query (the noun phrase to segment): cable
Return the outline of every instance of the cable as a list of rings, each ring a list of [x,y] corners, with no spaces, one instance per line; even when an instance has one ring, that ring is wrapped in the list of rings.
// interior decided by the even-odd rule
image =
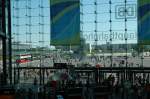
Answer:
[[[110,28],[109,33],[110,31],[110,37],[109,35],[110,39],[109,38],[110,45],[111,57],[110,56],[111,65],[110,66],[112,69],[113,65],[113,51],[112,38],[112,2],[113,1],[109,0],[109,11],[110,21],[109,19]]]

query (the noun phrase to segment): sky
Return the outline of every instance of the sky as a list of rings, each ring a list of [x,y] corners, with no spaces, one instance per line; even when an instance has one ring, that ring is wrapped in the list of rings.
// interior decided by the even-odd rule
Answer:
[[[80,7],[81,12],[85,13],[79,17],[83,23],[82,25],[81,23],[81,30],[83,34],[83,37],[86,38],[86,42],[89,43],[94,44],[95,42],[95,35],[97,34],[98,40],[98,44],[105,44],[109,42],[110,42],[110,25],[111,25],[112,33],[111,31],[112,38],[113,38],[111,43],[114,44],[121,44],[125,43],[125,26],[124,17],[121,17],[123,13],[121,12],[124,7],[124,0],[111,0],[112,2],[111,8],[112,14],[111,13],[112,24],[109,23],[110,17],[109,11],[110,9],[109,0],[96,0],[97,2],[97,13],[98,11],[97,18],[97,30],[98,32],[96,33],[94,32],[95,28],[95,22],[94,24],[95,19],[95,15],[94,13],[95,9],[94,2],[95,0],[81,0],[80,2],[84,5]],[[19,41],[22,43],[31,44],[31,42],[33,46],[49,46],[50,44],[50,5],[49,0],[31,0],[31,5],[30,4],[29,0],[19,0],[18,5],[17,7],[17,3],[16,0],[12,0],[12,17],[13,17],[12,21],[13,41]],[[127,7],[129,11],[127,15],[127,30],[128,38],[127,42],[130,43],[137,43],[137,15],[136,11],[137,1],[135,0],[127,0]],[[43,13],[42,11],[39,7],[39,6],[43,6]],[[26,8],[31,6],[31,8],[32,9],[26,9]],[[31,20],[31,26],[30,28],[29,24]],[[44,24],[44,26],[40,25],[39,24],[39,23]],[[40,16],[40,15],[44,16],[43,18],[38,16]],[[17,11],[16,8],[20,8]],[[44,32],[44,35],[40,34]],[[133,13],[129,12],[133,11]],[[30,32],[32,33],[30,36]],[[19,16],[19,18],[16,17]]]

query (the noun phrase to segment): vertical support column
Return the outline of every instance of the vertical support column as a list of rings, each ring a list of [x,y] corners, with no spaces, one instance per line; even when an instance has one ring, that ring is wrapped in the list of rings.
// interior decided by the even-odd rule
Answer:
[[[41,57],[40,59],[40,85],[42,85],[42,72],[41,61]]]
[[[143,76],[143,80],[145,76],[146,76],[144,72],[144,68],[143,70],[144,66],[144,45],[141,45],[142,54],[141,57],[141,66],[139,67],[141,67],[143,71],[142,72],[144,73],[140,74]]]
[[[95,23],[95,28],[94,32],[96,36],[94,39],[95,39],[95,54],[96,54],[97,54],[98,50],[98,32],[97,28],[98,30],[97,21],[98,20],[97,13],[98,13],[97,10],[97,0],[94,0],[94,12],[95,18],[94,25]],[[97,64],[99,60],[98,59],[96,55],[95,56],[96,64]]]
[[[41,35],[41,0],[37,1],[39,2],[39,7],[38,5],[39,9],[39,17],[38,15],[39,18],[39,45],[42,45],[40,43],[41,43],[40,39]],[[41,50],[40,48],[40,85],[42,85],[42,61],[41,58],[42,60]]]
[[[26,26],[25,24],[26,28],[26,44],[29,45],[29,48],[25,48],[25,54],[27,54],[27,50],[29,54],[32,54],[31,50],[32,46],[32,39],[31,41],[32,37],[31,39],[32,35],[32,31],[31,33],[32,25],[32,21],[31,23],[32,18],[31,11],[32,10],[31,3],[33,1],[29,0],[26,0]],[[29,63],[27,63],[27,66],[31,66],[31,64]]]
[[[7,4],[8,8],[8,32],[9,40],[8,38],[9,50],[8,49],[9,56],[9,76],[10,84],[12,84],[12,43],[11,36],[12,38],[11,31],[11,2],[12,1],[8,0],[8,6]]]
[[[2,0],[2,32],[5,33],[5,37],[2,38],[2,42],[3,46],[2,44],[3,50],[3,82],[2,82],[5,86],[7,83],[7,69],[6,56],[6,51],[7,53],[6,48],[6,0]]]
[[[14,72],[13,70],[14,79],[13,77],[14,81],[14,84],[16,84],[16,68],[14,66]]]
[[[44,16],[45,18],[44,13],[44,2],[43,4],[44,0],[41,0],[41,37],[42,41],[41,42],[42,46],[41,44],[42,50],[42,66],[45,66],[44,61],[45,56],[44,58],[45,55],[44,50],[44,41],[45,43],[44,38],[44,33],[45,35],[44,31],[45,33],[44,28],[45,28],[44,21]],[[42,80],[43,78],[43,82],[42,82],[44,86],[45,80],[45,70],[43,68],[42,74],[43,72]]]
[[[127,15],[126,17],[127,13],[127,6],[126,8],[127,4],[127,0],[124,1],[125,5],[125,17],[124,21],[125,25],[125,31],[124,29],[125,33],[125,37],[126,51],[126,66],[125,75],[125,79],[128,79],[128,73],[127,69],[128,65],[128,49],[127,38],[128,40],[127,36],[128,38],[127,33]]]
[[[28,33],[29,37],[29,42],[28,42],[30,46],[29,49],[30,52],[32,47],[32,37],[31,39],[32,35],[32,31],[31,33],[32,25],[32,21],[31,23],[32,18],[31,9],[32,11],[31,2],[33,1],[29,0],[28,1],[28,19],[29,17],[28,23],[29,23],[28,27],[29,31],[28,30],[29,34]],[[29,53],[32,54],[31,52]]]
[[[142,54],[141,57],[141,66],[139,67],[143,68],[144,66],[143,67],[144,63],[144,45],[141,45]]]
[[[95,16],[95,23],[94,21],[95,25],[95,29],[94,32],[96,36],[95,39],[95,51],[98,51],[98,37],[97,24],[97,19],[98,21],[97,14],[97,0],[95,0],[94,3],[95,8],[94,12]],[[96,57],[96,59],[97,59],[97,58]]]
[[[94,69],[95,73],[95,82],[98,84],[99,83],[98,78],[99,74],[98,76],[98,69],[96,68]]]
[[[16,18],[15,13],[16,15],[15,10],[15,0],[11,2],[13,7],[12,10],[12,16],[13,22],[12,20],[13,26],[12,24],[13,27],[16,28],[16,21],[15,20]],[[16,70],[14,66],[13,71],[13,84],[16,84]],[[15,29],[14,30],[12,36],[13,40],[12,38],[12,43],[13,45],[16,39],[15,38],[16,33],[16,29]],[[16,57],[16,55],[14,54],[11,55],[14,57]],[[13,50],[12,49],[12,51],[13,51]]]
[[[83,52],[84,50],[83,46],[84,48],[83,44],[84,40],[83,33],[83,27],[84,23],[83,19],[84,15],[83,8],[84,7],[83,0],[80,0],[80,29],[81,43],[81,50],[82,50],[81,54],[85,53]],[[83,57],[82,55],[81,57]]]
[[[112,2],[113,1],[109,0],[109,12],[110,18],[109,22],[110,24],[110,31],[109,29],[110,35],[110,41],[109,39],[110,43],[110,53],[111,53],[110,57],[111,65],[110,66],[112,70],[113,64],[113,51],[112,38]]]
[[[39,42],[41,49],[40,50],[41,54],[40,57],[41,55],[40,62],[40,67],[43,67],[44,65],[44,16],[45,18],[44,13],[44,2],[43,4],[44,1],[43,0],[39,0]],[[43,82],[44,80],[44,75],[42,75],[44,71],[42,70],[40,70],[41,74],[40,75],[40,84],[44,83],[43,84],[45,83]]]
[[[2,38],[3,50],[3,79],[2,77],[3,81],[2,83],[5,85],[7,84],[7,75],[8,77],[7,72],[7,68],[6,55],[6,38]]]
[[[45,80],[45,69],[43,67],[42,74],[43,75],[42,79],[43,77],[42,82],[44,86]]]
[[[18,0],[13,0],[13,18],[14,18],[13,22],[14,20],[13,25],[15,33],[14,31],[13,35],[14,33],[14,44],[16,47],[17,52],[21,51],[20,50],[19,46],[20,42],[19,40],[20,32],[20,21],[19,23],[20,19],[19,11],[20,13],[19,4],[20,1]],[[15,77],[14,78],[14,82],[15,84],[20,82],[17,81],[19,81],[19,77],[18,73],[15,73],[14,77],[15,75],[17,76]],[[19,67],[19,63],[16,63],[15,66],[16,67],[14,68]],[[18,54],[15,53],[14,56],[16,58]],[[19,72],[17,69],[16,70],[16,72]]]
[[[20,70],[21,69],[17,68],[17,83],[20,83]]]

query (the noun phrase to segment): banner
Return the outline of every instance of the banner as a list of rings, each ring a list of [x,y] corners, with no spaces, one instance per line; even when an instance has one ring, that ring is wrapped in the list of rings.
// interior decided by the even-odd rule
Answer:
[[[80,44],[80,0],[50,0],[50,9],[51,13],[50,11],[51,17],[51,45],[76,45]]]
[[[139,44],[148,45],[150,44],[150,0],[138,0],[138,40]]]

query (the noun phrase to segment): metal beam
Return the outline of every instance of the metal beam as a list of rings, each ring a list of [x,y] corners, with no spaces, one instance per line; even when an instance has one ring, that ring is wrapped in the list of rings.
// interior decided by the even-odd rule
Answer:
[[[12,1],[8,0],[8,6],[7,4],[8,8],[8,34],[9,38],[8,39],[8,45],[9,43],[8,47],[9,46],[8,50],[9,56],[9,69],[8,67],[9,72],[9,76],[10,84],[12,84],[12,47],[11,34],[11,2]]]
[[[131,72],[131,71],[135,72],[139,71],[143,72],[142,71],[146,72],[150,72],[150,67],[142,67],[144,68],[136,67],[126,67],[128,68],[124,67],[111,67],[113,68],[107,67],[96,68],[94,67],[88,67],[84,68],[80,67],[75,67],[74,69],[78,71],[89,71],[98,70],[99,68],[99,71],[104,71],[102,72],[110,71],[114,71],[118,72],[122,71],[127,70],[127,72]],[[57,69],[55,70],[64,69],[69,69],[67,68],[62,68],[48,67],[16,67],[13,69]]]

